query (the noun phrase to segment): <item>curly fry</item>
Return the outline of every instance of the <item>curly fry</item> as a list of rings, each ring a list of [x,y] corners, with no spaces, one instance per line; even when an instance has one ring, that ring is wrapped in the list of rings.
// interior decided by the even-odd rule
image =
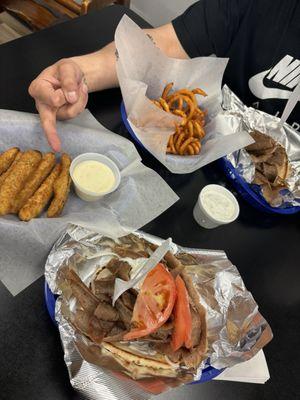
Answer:
[[[172,153],[176,154],[174,153],[176,153],[174,142],[174,134],[172,134],[169,138],[169,146],[171,149]]]
[[[184,118],[188,117],[187,116],[185,112],[181,110],[177,109],[175,109],[171,111],[173,114],[180,116]]]
[[[189,137],[193,137],[194,135],[194,128],[193,123],[192,121],[188,121],[187,125]]]
[[[196,108],[195,113],[196,115],[197,113],[196,118],[199,118],[204,119],[205,115],[204,111],[198,107],[199,108]]]
[[[174,94],[173,94],[166,99],[166,100],[168,104],[170,109],[172,109],[172,108],[174,104],[175,103],[181,99],[182,103],[183,106],[183,100],[180,95]],[[181,107],[182,109],[182,106]]]
[[[205,133],[203,128],[197,121],[193,121],[195,129],[196,132],[195,137],[197,137],[201,139],[205,136]]]
[[[195,154],[195,155],[199,154],[201,147],[201,145],[199,141],[197,142],[190,143],[192,144],[190,145],[194,148]]]
[[[165,87],[162,93],[162,99],[166,100],[167,97],[174,84],[173,82],[169,83],[165,86]]]
[[[178,135],[182,132],[182,127],[180,125],[176,124],[175,133],[175,134],[179,134]]]
[[[195,151],[192,145],[193,144],[191,144],[187,146],[187,153],[190,155],[195,155]]]
[[[198,107],[197,101],[194,93],[191,91],[187,89],[181,89],[174,93],[176,93],[182,95],[184,95],[190,98],[193,102],[196,108],[197,107]]]
[[[163,108],[160,103],[159,101],[155,100],[151,100],[153,104],[154,104],[161,109],[163,109]]]
[[[202,117],[202,119],[196,119],[196,120],[201,127],[204,127],[205,123],[205,121]]]
[[[207,94],[201,88],[196,88],[192,90],[188,90],[187,88],[180,89],[171,93],[174,83],[170,82],[165,87],[160,98],[157,100],[152,100],[153,103],[165,111],[181,117],[182,119],[180,123],[175,124],[175,131],[169,138],[167,148],[167,153],[183,155],[194,155],[199,154],[201,147],[200,141],[205,135],[204,124],[205,126],[205,117],[207,114],[207,110],[202,110],[198,105],[196,95],[206,96]]]
[[[191,117],[192,118],[194,112],[196,108],[192,100],[188,97],[184,95],[182,95],[182,97],[183,101],[187,104],[189,111],[188,116],[187,114],[187,119],[188,121]]]
[[[180,148],[181,144],[184,140],[185,139],[185,135],[186,134],[182,133],[180,134],[179,135],[177,141],[174,143],[175,145],[176,152],[179,153]]]
[[[170,112],[169,106],[167,102],[162,98],[159,98],[159,102],[161,105],[164,111],[169,112]]]
[[[206,92],[199,88],[196,88],[191,91],[195,94],[198,94],[203,96],[205,97],[207,96]]]
[[[178,109],[181,110],[182,110],[183,104],[183,99],[180,97],[179,96],[178,103]]]
[[[181,110],[176,109],[174,110],[170,111],[174,114],[182,117],[182,121],[181,121],[180,125],[183,126],[186,124],[187,118],[186,114],[185,112]]]
[[[188,145],[194,141],[194,140],[195,139],[190,137],[186,139],[181,145],[179,149],[179,154],[182,155],[183,155]]]

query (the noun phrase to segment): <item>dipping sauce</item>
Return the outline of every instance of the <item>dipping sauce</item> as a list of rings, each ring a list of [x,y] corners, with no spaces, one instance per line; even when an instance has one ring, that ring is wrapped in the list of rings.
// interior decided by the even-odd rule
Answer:
[[[98,161],[92,160],[86,160],[88,161],[83,161],[76,165],[73,172],[73,178],[80,187],[85,190],[98,194],[109,192],[115,184],[116,180],[115,176],[112,170],[106,165]]]
[[[230,198],[224,194],[212,188],[201,194],[201,199],[202,205],[206,212],[214,218],[214,219],[225,223],[232,220],[236,212],[236,206],[234,201]]]

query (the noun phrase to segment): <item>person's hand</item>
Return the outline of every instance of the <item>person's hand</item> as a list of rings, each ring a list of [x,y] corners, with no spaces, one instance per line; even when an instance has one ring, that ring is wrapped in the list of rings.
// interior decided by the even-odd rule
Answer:
[[[36,106],[40,116],[42,126],[46,134],[49,145],[56,151],[61,151],[61,143],[56,128],[56,118],[61,120],[73,118],[79,114],[85,109],[88,99],[88,88],[85,82],[83,73],[78,65],[71,59],[60,60],[60,61],[44,70],[29,86],[29,94],[34,98]]]

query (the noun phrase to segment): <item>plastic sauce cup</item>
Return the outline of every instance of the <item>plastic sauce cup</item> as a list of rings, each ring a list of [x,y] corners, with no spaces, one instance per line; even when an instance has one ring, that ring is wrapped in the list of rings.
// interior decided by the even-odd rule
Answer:
[[[222,186],[213,184],[211,184],[204,187],[201,191],[199,195],[193,211],[194,218],[199,225],[205,228],[210,229],[215,227],[233,222],[239,216],[239,205],[234,195],[228,190]]]
[[[74,184],[76,194],[84,201],[95,201],[100,199],[104,196],[111,193],[117,189],[120,183],[121,177],[120,172],[116,164],[109,158],[101,154],[97,153],[83,153],[75,158],[72,162],[70,168],[70,175],[72,180]],[[100,162],[104,164],[110,168],[113,173],[115,178],[115,182],[112,188],[108,191],[99,193],[90,191],[82,187],[76,180],[73,175],[75,167],[79,164],[84,161],[92,161],[90,160]]]

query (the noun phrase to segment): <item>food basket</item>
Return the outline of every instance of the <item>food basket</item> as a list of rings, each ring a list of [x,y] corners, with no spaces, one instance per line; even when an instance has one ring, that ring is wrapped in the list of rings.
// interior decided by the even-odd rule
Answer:
[[[254,185],[252,186],[257,187],[257,191],[254,191],[251,187],[238,173],[229,160],[225,156],[218,161],[221,168],[236,190],[242,197],[246,201],[255,208],[263,212],[271,214],[280,214],[285,215],[294,214],[300,211],[300,206],[280,207],[273,207],[269,205],[260,193],[259,185]]]
[[[123,100],[120,107],[121,117],[122,117],[122,121],[126,129],[135,142],[144,150],[148,151],[137,137],[131,127],[128,121],[125,106]]]
[[[55,319],[55,305],[57,296],[53,294],[48,285],[46,281],[45,280],[44,289],[44,294],[47,310],[51,319],[53,323],[57,326],[57,323]],[[202,372],[201,379],[198,381],[196,381],[189,384],[195,384],[204,383],[212,380],[219,375],[225,370],[223,369],[218,369],[214,368],[208,364]]]

